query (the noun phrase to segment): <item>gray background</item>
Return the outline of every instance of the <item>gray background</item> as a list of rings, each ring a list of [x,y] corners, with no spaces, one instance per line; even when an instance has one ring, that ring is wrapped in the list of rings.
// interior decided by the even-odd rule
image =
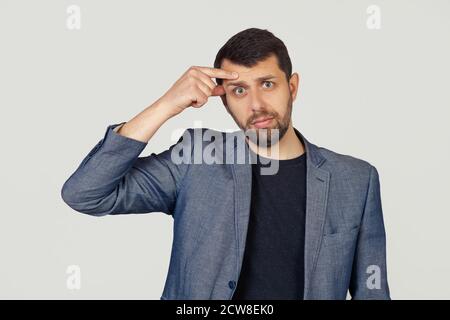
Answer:
[[[448,124],[450,118],[449,61],[450,1],[160,1],[36,1],[0,0],[0,83],[1,149],[0,298],[54,298],[69,299],[92,298],[159,299],[168,269],[172,237],[172,218],[161,213],[95,218],[72,211],[60,198],[60,187],[89,151],[103,136],[107,125],[128,120],[162,95],[190,65],[212,66],[217,50],[234,34],[248,27],[267,28],[284,41],[289,50],[295,71],[300,74],[300,87],[293,111],[294,125],[313,143],[367,160],[379,170],[388,244],[388,274],[393,299],[450,299],[449,223],[450,131]],[[204,108],[188,110],[165,124],[149,143],[142,155],[164,150],[173,142],[170,138],[173,130],[195,126],[195,121],[201,121],[201,126],[224,130],[238,129],[217,97],[212,97]],[[73,3],[81,8],[81,30],[70,30],[66,27],[67,7]],[[81,290],[68,290],[66,269],[70,264],[81,267]],[[366,25],[368,6],[373,4],[381,8],[381,30],[369,30]]]

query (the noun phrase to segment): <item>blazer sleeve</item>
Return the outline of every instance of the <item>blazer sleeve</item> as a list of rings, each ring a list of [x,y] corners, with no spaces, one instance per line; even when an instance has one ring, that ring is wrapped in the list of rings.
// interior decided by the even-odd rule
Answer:
[[[390,300],[390,292],[387,277],[386,254],[386,237],[381,200],[379,176],[376,168],[371,166],[370,175],[366,200],[356,247],[349,290],[350,294],[353,300],[368,299]]]
[[[75,171],[64,183],[61,190],[61,196],[65,203],[73,209],[79,212],[95,216],[101,216],[115,214],[161,212],[172,215],[176,200],[178,189],[190,163],[185,159],[190,159],[192,154],[191,139],[183,139],[192,132],[187,128],[177,142],[161,153],[153,153],[145,157],[139,157],[147,143],[120,135],[114,130],[125,123],[109,125],[104,136],[87,155]],[[177,159],[183,159],[173,162],[171,156],[173,150],[177,155]]]

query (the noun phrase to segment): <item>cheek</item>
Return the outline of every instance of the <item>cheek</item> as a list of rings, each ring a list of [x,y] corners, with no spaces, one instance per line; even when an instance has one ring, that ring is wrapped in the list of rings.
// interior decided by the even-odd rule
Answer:
[[[241,121],[246,121],[247,113],[246,108],[246,104],[241,101],[236,101],[236,99],[227,99],[228,107],[229,111],[233,114],[234,117]]]
[[[281,93],[275,93],[267,95],[266,100],[267,106],[280,114],[282,114],[286,111],[289,101],[290,96],[286,96],[285,94]]]

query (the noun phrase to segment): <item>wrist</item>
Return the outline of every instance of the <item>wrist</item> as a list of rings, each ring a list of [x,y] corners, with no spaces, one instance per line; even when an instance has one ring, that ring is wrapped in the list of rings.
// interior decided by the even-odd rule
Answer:
[[[160,114],[167,120],[173,117],[179,113],[180,112],[176,110],[170,105],[167,102],[160,98],[156,102],[151,105],[152,110],[153,109]]]

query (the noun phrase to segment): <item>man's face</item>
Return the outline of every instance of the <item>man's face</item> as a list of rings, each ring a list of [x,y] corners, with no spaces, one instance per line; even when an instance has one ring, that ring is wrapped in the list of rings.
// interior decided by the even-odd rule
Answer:
[[[296,95],[298,86],[298,75],[294,73],[288,83],[285,73],[278,66],[278,62],[275,55],[271,55],[270,57],[251,68],[237,65],[226,59],[222,63],[221,68],[228,71],[236,71],[240,76],[236,79],[230,80],[224,79],[222,84],[226,93],[221,97],[225,106],[237,124],[255,144],[260,145],[260,139],[266,140],[265,144],[269,147],[281,140],[291,124],[291,119],[292,105]],[[257,121],[266,118],[270,118],[269,120],[262,122]],[[278,137],[274,132],[278,129]]]

